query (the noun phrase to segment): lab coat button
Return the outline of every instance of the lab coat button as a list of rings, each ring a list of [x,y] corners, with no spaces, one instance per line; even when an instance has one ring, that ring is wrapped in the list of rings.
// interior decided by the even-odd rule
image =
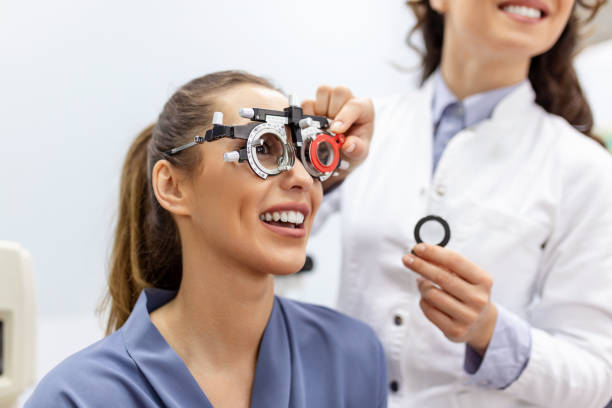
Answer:
[[[403,324],[403,320],[401,316],[399,315],[395,315],[394,318],[394,322],[396,326],[401,326]]]
[[[398,392],[399,388],[399,383],[396,381],[392,381],[390,384],[390,390],[394,393]]]
[[[446,193],[446,188],[444,186],[440,185],[436,187],[436,193],[440,196],[444,196]]]

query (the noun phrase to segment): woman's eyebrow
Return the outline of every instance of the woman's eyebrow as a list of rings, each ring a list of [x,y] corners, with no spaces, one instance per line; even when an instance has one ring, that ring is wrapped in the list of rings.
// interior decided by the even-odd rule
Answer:
[[[237,148],[237,147],[241,147],[245,145],[246,145],[246,140],[240,139],[231,139],[230,146]]]

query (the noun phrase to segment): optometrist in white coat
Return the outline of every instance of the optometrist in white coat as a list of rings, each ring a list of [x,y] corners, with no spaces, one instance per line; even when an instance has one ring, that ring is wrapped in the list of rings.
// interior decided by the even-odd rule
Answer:
[[[386,348],[391,407],[533,407],[602,408],[612,399],[612,157],[590,136],[592,117],[571,65],[577,38],[574,0],[426,0],[412,2],[425,37],[424,83],[419,90],[375,103],[375,133],[369,145],[367,136],[344,147],[344,151],[370,152],[364,162],[340,187],[329,187],[317,220],[321,224],[329,214],[340,210],[342,231],[342,267],[338,308],[372,325]],[[353,99],[348,89],[324,87],[319,88],[316,100],[304,101],[305,111],[336,117],[336,129],[343,132],[342,116]],[[450,224],[451,240],[445,249],[434,245],[416,245],[413,228],[422,217],[433,214],[443,217]]]

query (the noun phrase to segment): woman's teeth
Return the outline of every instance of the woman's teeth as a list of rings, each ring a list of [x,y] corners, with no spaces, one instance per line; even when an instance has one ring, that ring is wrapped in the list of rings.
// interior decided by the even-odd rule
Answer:
[[[503,11],[522,16],[530,18],[538,19],[542,17],[542,11],[532,8],[524,6],[514,6],[510,5],[503,8]]]
[[[272,221],[277,222],[291,223],[292,224],[299,225],[303,223],[305,218],[301,212],[295,211],[284,211],[280,212],[273,212],[271,213],[267,212],[260,215],[260,220],[270,222]]]

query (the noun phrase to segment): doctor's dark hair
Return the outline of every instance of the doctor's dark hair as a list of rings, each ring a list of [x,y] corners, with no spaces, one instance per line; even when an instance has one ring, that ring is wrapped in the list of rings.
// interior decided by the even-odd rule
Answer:
[[[580,37],[579,30],[583,24],[592,20],[607,0],[576,0],[573,12],[562,34],[550,50],[532,58],[529,73],[529,78],[536,95],[536,102],[548,112],[562,117],[585,135],[594,139],[599,143],[604,144],[592,133],[593,125],[593,117],[591,109],[578,80],[573,64],[573,58],[579,50],[578,46]],[[408,35],[407,41],[410,47],[421,53],[422,60],[422,82],[424,82],[434,73],[441,63],[443,42],[444,24],[444,17],[431,7],[429,0],[407,0],[407,4],[412,10],[416,18],[416,23]],[[424,50],[420,50],[412,41],[412,37],[416,32],[422,32],[423,38]],[[583,21],[579,18],[580,12],[579,8],[586,10],[589,16]]]
[[[121,178],[118,215],[113,246],[110,259],[110,270],[108,278],[108,291],[98,310],[102,312],[110,306],[106,330],[107,335],[120,328],[126,321],[143,289],[153,287],[178,291],[182,276],[182,259],[180,238],[176,224],[170,213],[157,202],[152,187],[152,170],[156,162],[163,159],[190,174],[200,163],[199,149],[188,149],[180,154],[171,156],[165,153],[172,148],[188,143],[197,135],[210,128],[215,107],[215,96],[236,86],[250,84],[276,89],[268,80],[240,71],[223,71],[196,78],[178,89],[166,103],[156,123],[145,128],[132,143],[124,162]]]

